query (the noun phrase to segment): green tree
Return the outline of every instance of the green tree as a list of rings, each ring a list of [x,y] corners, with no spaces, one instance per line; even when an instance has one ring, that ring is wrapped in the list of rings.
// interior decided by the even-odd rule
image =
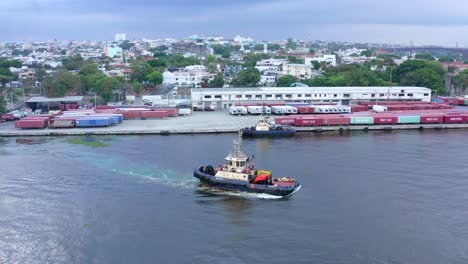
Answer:
[[[136,61],[131,65],[132,73],[131,71],[130,77],[132,81],[143,82],[147,80],[146,77],[147,76],[153,72],[153,70],[150,64],[146,62],[142,61]]]
[[[222,88],[224,85],[224,79],[222,74],[220,73],[218,73],[208,84],[209,87],[216,88]]]
[[[278,44],[267,44],[267,47],[269,51],[276,51],[281,50],[281,46]]]
[[[288,62],[294,64],[304,64],[304,59],[293,56],[288,56]]]
[[[72,56],[74,57],[69,57],[62,59],[62,67],[66,70],[79,70],[83,64],[84,62],[83,58],[80,56]]]
[[[315,70],[319,70],[321,68],[321,64],[317,61],[311,61],[311,63],[313,67]]]
[[[442,57],[441,55],[438,59],[439,62],[453,62],[454,60],[454,58],[450,56],[444,55]]]
[[[157,71],[153,71],[153,72],[146,76],[146,80],[148,80],[153,86],[161,84],[163,80],[163,76],[161,72]]]
[[[418,60],[407,60],[398,66],[398,74],[399,78],[402,78],[406,74],[413,71],[424,68],[427,68],[435,72],[442,77],[444,76],[445,72],[441,63],[436,61]]]
[[[212,45],[211,47],[213,48],[214,52],[214,54],[221,55],[223,59],[224,58],[229,58],[233,50],[232,46],[228,45]]]
[[[42,81],[42,86],[45,90],[46,95],[49,97],[62,97],[69,93],[78,93],[81,88],[81,81],[79,77],[69,72],[64,71],[60,71],[52,75],[45,77],[43,83]]]
[[[47,74],[47,72],[43,69],[37,69],[36,72],[36,80],[40,82],[42,82]]]
[[[287,41],[287,43],[286,48],[290,50],[295,50],[297,48],[298,44],[294,41],[293,42],[292,38],[289,38]]]
[[[85,63],[81,68],[79,72],[79,75],[83,76],[87,76],[96,74],[100,72],[101,72],[96,64],[92,63]]]
[[[166,64],[164,60],[158,59],[155,59],[147,61],[153,68],[161,68],[166,67]]]
[[[417,86],[426,87],[431,89],[440,93],[444,92],[443,85],[443,76],[441,76],[434,71],[428,68],[422,68],[405,74],[400,80],[400,85],[407,86]]]
[[[142,92],[143,88],[143,87],[140,83],[136,82],[133,82],[132,84],[132,88],[134,92],[135,92],[137,96]]]
[[[0,114],[3,113],[7,112],[6,111],[6,103],[5,99],[1,94],[0,96]]]
[[[243,87],[241,86],[249,87],[253,87],[257,86],[261,78],[260,72],[255,68],[251,67],[252,68],[246,68],[240,71],[237,76],[232,82],[231,84],[235,87]]]
[[[284,75],[278,79],[277,86],[280,87],[290,87],[294,82],[295,84],[296,80],[294,76],[290,75]]]
[[[208,55],[205,57],[204,64],[207,66],[211,64],[213,64],[217,62],[217,57],[213,55]]]
[[[372,55],[372,51],[370,50],[365,50],[363,51],[362,51],[360,55],[363,56],[367,57],[371,57]]]
[[[244,67],[248,68],[251,67],[255,67],[257,62],[264,59],[268,59],[270,57],[266,54],[259,54],[249,53],[244,56]]]
[[[12,67],[17,68],[21,68],[22,66],[22,65],[21,61],[17,60],[8,60],[0,59],[0,68],[8,68]]]
[[[124,50],[128,50],[136,44],[130,42],[129,40],[126,40],[124,41],[118,46]]]
[[[431,53],[427,52],[423,52],[425,53],[420,53],[415,55],[416,60],[417,59],[424,60],[435,60]]]
[[[10,68],[0,68],[0,84],[3,86],[5,86],[5,84],[13,80],[14,80],[14,76],[12,72],[8,69]]]

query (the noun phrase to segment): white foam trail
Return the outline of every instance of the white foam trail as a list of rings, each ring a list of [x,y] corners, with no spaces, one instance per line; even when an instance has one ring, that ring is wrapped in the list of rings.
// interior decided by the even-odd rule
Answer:
[[[198,190],[214,195],[225,196],[239,197],[249,199],[261,199],[272,200],[283,199],[290,196],[296,192],[302,187],[300,186],[294,190],[294,192],[287,196],[279,196],[263,193],[255,193],[236,191],[228,191],[219,189],[212,187],[206,187],[202,186],[204,187],[198,187]]]

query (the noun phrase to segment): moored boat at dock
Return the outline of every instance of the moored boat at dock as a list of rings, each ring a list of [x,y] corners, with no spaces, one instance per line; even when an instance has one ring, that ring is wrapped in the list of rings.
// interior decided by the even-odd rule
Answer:
[[[262,115],[258,121],[255,126],[242,128],[241,130],[242,136],[247,137],[257,137],[280,136],[291,136],[295,134],[296,130],[292,128],[280,125],[273,124],[269,121],[269,117],[266,115]]]
[[[194,177],[198,178],[202,184],[225,190],[234,191],[241,191],[253,193],[263,193],[282,197],[291,195],[300,188],[300,184],[297,180],[287,177],[273,178],[271,171],[263,170],[259,170],[252,164],[251,159],[240,150],[242,137],[242,132],[240,132],[239,139],[235,143],[234,151],[225,158],[226,162],[223,166],[215,167],[209,165],[200,167],[194,171]]]

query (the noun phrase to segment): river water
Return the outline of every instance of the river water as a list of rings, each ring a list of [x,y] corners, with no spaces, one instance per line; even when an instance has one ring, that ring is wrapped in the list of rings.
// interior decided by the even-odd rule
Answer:
[[[199,188],[192,174],[194,168],[210,163],[221,164],[236,135],[127,136],[0,138],[0,263],[357,263],[468,263],[468,132],[464,130],[438,131],[358,132],[339,134],[303,134],[287,139],[243,140],[243,150],[249,154],[255,154],[257,167],[272,168],[274,175],[295,177],[302,182],[302,189],[289,199],[231,193],[218,193]]]

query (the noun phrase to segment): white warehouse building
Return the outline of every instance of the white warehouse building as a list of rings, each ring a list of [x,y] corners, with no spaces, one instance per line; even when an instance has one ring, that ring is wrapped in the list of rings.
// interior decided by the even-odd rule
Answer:
[[[332,102],[344,105],[354,104],[360,101],[381,101],[388,100],[411,101],[423,101],[430,102],[431,98],[431,89],[422,87],[256,87],[254,88],[199,88],[191,90],[191,94],[193,107],[206,107],[213,106],[218,109],[227,109],[234,104],[245,103],[260,103],[273,102],[296,103],[309,103]]]

